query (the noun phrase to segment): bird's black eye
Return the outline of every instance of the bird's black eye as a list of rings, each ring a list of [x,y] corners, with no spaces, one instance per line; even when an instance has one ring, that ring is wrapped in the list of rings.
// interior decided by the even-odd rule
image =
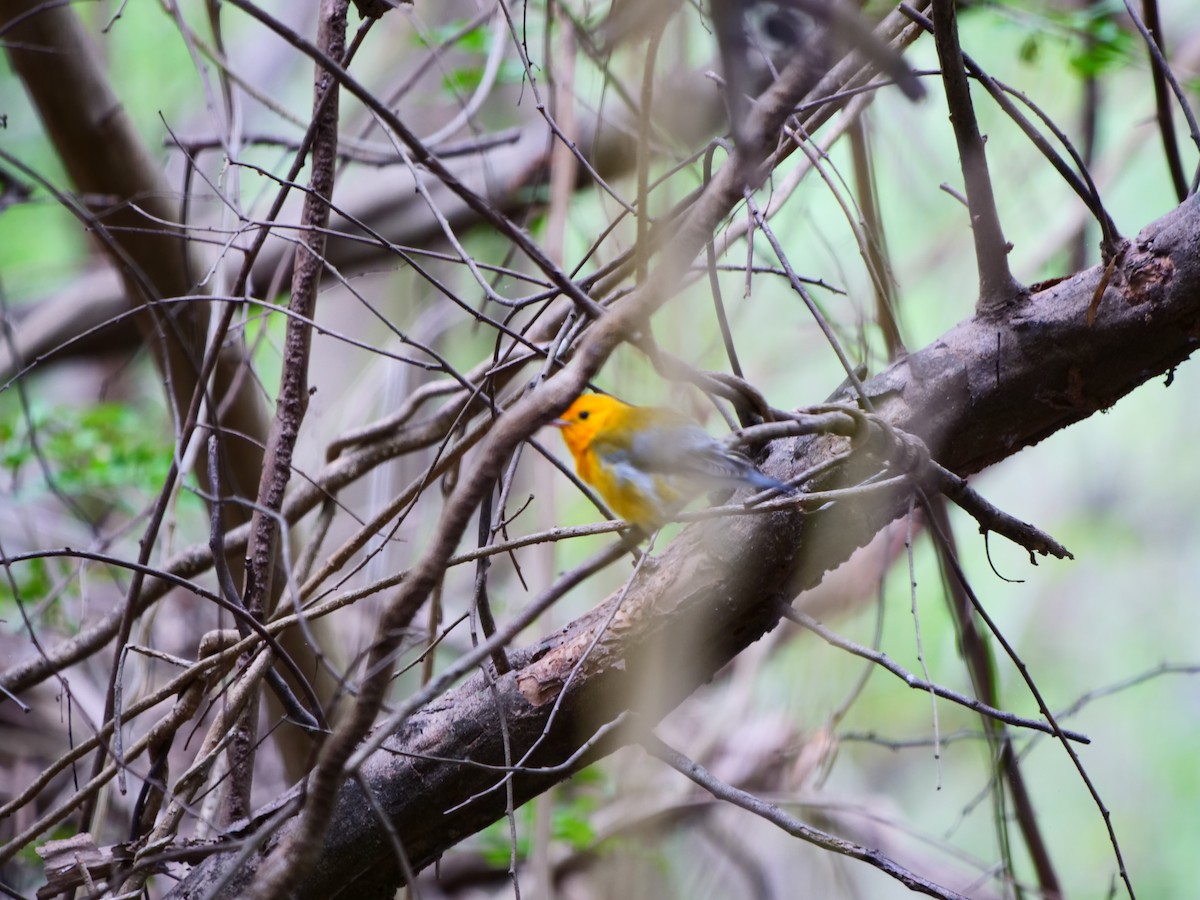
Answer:
[[[578,416],[579,420],[586,420],[589,416],[590,412],[585,410],[580,412]]]

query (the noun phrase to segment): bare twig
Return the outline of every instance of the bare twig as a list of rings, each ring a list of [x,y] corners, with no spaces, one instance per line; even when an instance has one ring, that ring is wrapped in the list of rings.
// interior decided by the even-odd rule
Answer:
[[[719,780],[703,767],[674,750],[654,735],[646,735],[639,739],[647,753],[659,759],[694,782],[715,797],[745,809],[772,823],[787,833],[826,850],[866,862],[903,884],[912,891],[949,900],[966,900],[965,896],[928,880],[906,869],[877,850],[862,846],[819,830],[800,821],[774,805]]]
[[[1044,722],[1017,715],[988,705],[979,700],[929,681],[921,679],[906,670],[886,654],[858,644],[837,634],[806,613],[796,610],[788,603],[781,610],[785,617],[814,632],[828,643],[878,665],[900,678],[908,687],[943,698],[994,720],[1018,727],[1039,731],[1051,735],[1055,733],[1053,728]],[[1064,730],[1063,734],[1071,740],[1085,744],[1091,744],[1091,739],[1081,732]]]
[[[952,124],[954,129],[969,205],[979,279],[980,296],[977,311],[980,315],[1000,316],[1022,298],[1022,289],[1009,270],[1007,258],[1010,247],[1003,234],[988,171],[984,144],[975,116],[958,36],[957,17],[954,0],[933,0],[932,5],[935,40]]]

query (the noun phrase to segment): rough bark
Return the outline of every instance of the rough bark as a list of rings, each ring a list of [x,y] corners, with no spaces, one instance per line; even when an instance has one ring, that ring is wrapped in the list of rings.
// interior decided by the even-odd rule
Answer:
[[[515,670],[490,686],[482,674],[412,715],[359,770],[389,819],[386,829],[378,822],[353,778],[343,786],[316,870],[294,894],[298,897],[390,897],[401,880],[387,830],[393,831],[415,871],[429,865],[454,844],[503,815],[506,795],[501,788],[463,802],[500,781],[498,773],[475,765],[503,766],[502,719],[516,760],[541,739],[526,768],[570,764],[550,772],[522,772],[514,778],[516,801],[524,802],[606,752],[628,742],[778,622],[778,601],[811,586],[907,507],[908,491],[903,490],[833,504],[814,514],[783,512],[722,520],[688,529],[638,577],[626,595],[616,595],[535,647],[511,655]],[[1131,390],[1186,360],[1200,341],[1200,203],[1193,198],[1144,230],[1118,258],[1111,273],[1092,268],[1034,294],[1008,321],[969,319],[867,383],[867,393],[881,418],[923,439],[939,462],[965,477],[1115,403]],[[802,471],[845,446],[843,438],[812,437],[775,442],[767,469],[777,475]],[[215,854],[194,870],[171,897],[206,897],[233,865],[233,852]],[[295,816],[278,828],[217,896],[236,897],[295,823]],[[631,709],[634,726],[613,731],[577,760],[571,757],[602,724]],[[246,836],[295,791],[230,835]],[[869,467],[870,448],[863,448],[860,471]],[[836,479],[854,480],[845,470]]]

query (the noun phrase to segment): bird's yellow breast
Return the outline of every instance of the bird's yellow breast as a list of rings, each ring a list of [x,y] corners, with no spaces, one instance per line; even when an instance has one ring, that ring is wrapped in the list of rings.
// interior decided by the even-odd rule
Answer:
[[[578,458],[577,471],[581,478],[596,489],[615,514],[649,531],[666,522],[683,504],[684,497],[668,475],[646,472],[595,452],[587,452]]]

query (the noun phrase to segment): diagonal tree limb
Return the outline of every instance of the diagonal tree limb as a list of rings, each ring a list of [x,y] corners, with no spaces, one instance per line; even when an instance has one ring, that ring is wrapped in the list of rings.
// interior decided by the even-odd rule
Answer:
[[[688,528],[632,587],[615,616],[611,599],[532,648],[509,653],[515,672],[496,680],[493,694],[481,675],[410,716],[358,769],[386,810],[415,870],[425,867],[458,841],[504,814],[505,800],[492,767],[504,765],[499,720],[504,717],[514,757],[541,739],[538,752],[513,782],[518,803],[527,800],[637,735],[611,731],[581,758],[572,755],[600,725],[635,707],[652,722],[778,622],[778,602],[816,583],[884,524],[907,510],[908,495],[903,491],[874,504],[835,504],[813,515],[783,512]],[[1096,267],[1034,295],[1009,322],[977,317],[964,322],[864,385],[880,416],[927,441],[936,460],[961,476],[975,472],[1100,410],[1188,358],[1200,341],[1200,204],[1194,198],[1141,232],[1110,281],[1092,326],[1086,316],[1102,272]],[[293,890],[296,897],[390,897],[400,878],[385,835],[365,810],[358,786],[351,781],[339,790],[328,829],[308,876]],[[777,476],[805,469],[844,446],[844,438],[808,437],[774,443],[767,470]],[[218,854],[197,868],[171,896],[195,897],[227,876],[231,854]],[[261,856],[249,860],[221,896],[232,897],[253,881],[264,860]],[[264,856],[276,855],[299,825],[295,816],[267,839]],[[633,701],[648,678],[659,687],[651,704]],[[270,808],[230,835],[251,834]]]
[[[502,464],[522,441],[564,409],[586,386],[621,341],[637,338],[650,316],[670,298],[720,222],[743,197],[748,172],[761,179],[765,174],[752,157],[739,148],[708,184],[657,259],[657,266],[637,290],[608,312],[602,310],[566,366],[503,413],[481,446],[479,459],[456,486],[425,549],[406,578],[389,599],[367,657],[367,673],[352,709],[324,746],[309,784],[300,828],[293,832],[255,887],[256,897],[279,897],[302,880],[314,861],[312,850],[327,829],[338,788],[345,779],[344,764],[369,729],[390,685],[392,662],[401,634],[441,580],[441,573],[485,491],[500,476]],[[750,124],[761,135],[777,134],[807,87],[807,72],[801,60],[791,64],[764,97]],[[400,135],[406,131],[389,111],[381,108],[340,68],[325,58],[322,63],[353,93],[371,106]],[[587,309],[595,304],[572,283],[571,299]],[[557,273],[546,272],[558,283]]]

